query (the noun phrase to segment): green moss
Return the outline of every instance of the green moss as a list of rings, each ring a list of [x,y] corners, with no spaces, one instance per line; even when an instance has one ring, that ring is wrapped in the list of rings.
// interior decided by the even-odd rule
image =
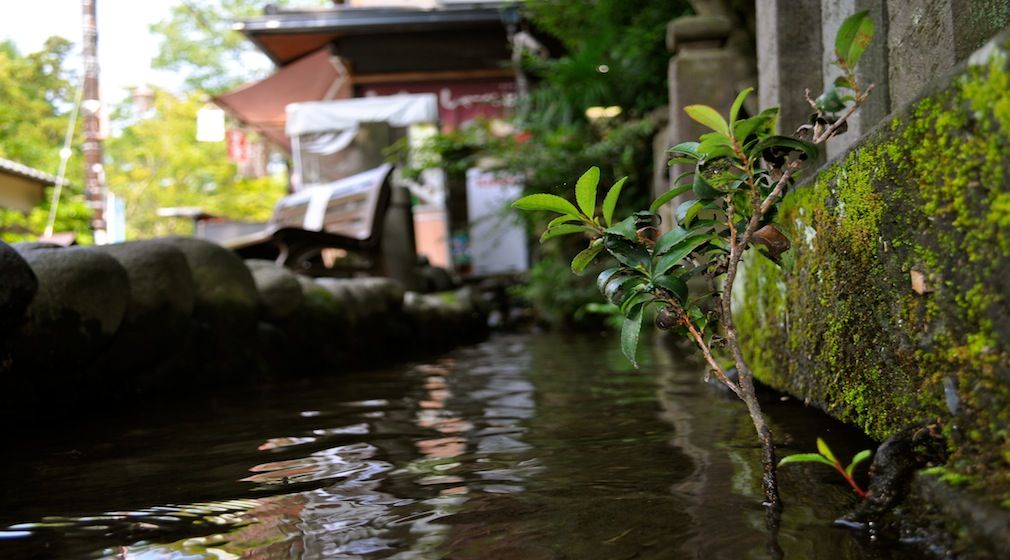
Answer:
[[[1010,139],[1010,75],[1005,54],[997,53],[988,65],[968,67],[945,91],[919,101],[914,107],[787,196],[776,215],[782,231],[794,242],[779,267],[759,255],[748,255],[737,321],[752,368],[762,381],[806,399],[881,440],[908,423],[941,418],[954,457],[948,466],[959,484],[987,484],[995,496],[1010,495],[1010,386],[1010,317],[1005,311],[1010,290]],[[910,271],[923,273],[929,292],[920,294],[911,290]]]

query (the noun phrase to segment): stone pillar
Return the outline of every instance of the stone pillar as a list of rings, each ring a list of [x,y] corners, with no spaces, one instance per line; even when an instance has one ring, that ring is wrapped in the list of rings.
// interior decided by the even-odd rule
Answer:
[[[838,30],[845,19],[858,11],[868,10],[875,25],[874,39],[863,55],[857,67],[857,79],[863,87],[874,83],[874,90],[859,111],[848,121],[848,132],[829,141],[826,147],[827,157],[831,159],[843,152],[864,134],[890,113],[889,83],[887,53],[887,35],[888,20],[886,3],[875,0],[821,0],[822,43],[822,60],[823,89],[811,93],[815,97],[841,75],[841,71],[834,65],[835,60],[834,43]]]
[[[886,4],[888,24],[887,46],[890,63],[889,69],[891,106],[896,109],[916,99],[930,82],[942,76],[1000,31],[1010,25],[1010,4],[1004,0],[888,0]]]
[[[682,108],[692,104],[703,104],[711,106],[723,114],[727,114],[737,92],[736,54],[724,46],[731,33],[733,25],[727,17],[717,16],[689,16],[674,20],[669,24],[667,32],[667,45],[676,55],[670,59],[668,74],[670,109],[668,136],[670,145],[695,140],[709,130],[688,117]],[[664,227],[668,227],[674,223],[672,217],[679,200],[675,200],[660,209]],[[682,165],[672,167],[670,179],[676,178],[684,170]],[[657,196],[673,186],[668,184],[657,190]],[[683,199],[690,197],[686,192]]]
[[[757,37],[757,57],[759,72],[759,97],[761,108],[780,106],[779,133],[790,135],[800,126],[806,123],[812,110],[804,98],[804,90],[808,88],[814,95],[821,90],[823,82],[822,75],[821,0],[761,0],[756,3]]]
[[[416,250],[413,218],[410,193],[407,188],[400,186],[393,186],[391,190],[389,206],[384,218],[381,246],[381,254],[383,269],[386,276],[400,282],[406,290],[419,291],[421,287],[416,271],[418,262]]]

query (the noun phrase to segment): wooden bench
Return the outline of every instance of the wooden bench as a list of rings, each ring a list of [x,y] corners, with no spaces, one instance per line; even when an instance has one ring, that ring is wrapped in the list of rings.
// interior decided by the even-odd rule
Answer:
[[[392,165],[386,165],[324,185],[315,185],[281,199],[275,207],[273,215],[265,230],[227,240],[221,243],[245,258],[271,259],[284,266],[312,276],[328,276],[351,275],[358,271],[382,275],[381,241],[385,215],[390,203]]]

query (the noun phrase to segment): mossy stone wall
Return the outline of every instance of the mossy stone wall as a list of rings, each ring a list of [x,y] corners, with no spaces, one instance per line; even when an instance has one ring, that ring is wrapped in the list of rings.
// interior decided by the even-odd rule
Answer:
[[[948,83],[888,119],[845,154],[823,168],[785,198],[776,220],[793,245],[779,266],[752,251],[735,299],[746,352],[756,375],[767,384],[795,395],[881,439],[913,421],[941,419],[953,453],[950,466],[970,477],[1010,490],[1010,147],[1010,35],[1002,34],[960,66]],[[913,289],[913,276],[924,280],[919,292]]]

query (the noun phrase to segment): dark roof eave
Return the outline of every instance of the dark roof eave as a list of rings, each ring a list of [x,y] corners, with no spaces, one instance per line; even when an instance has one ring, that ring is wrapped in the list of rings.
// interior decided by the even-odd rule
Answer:
[[[515,8],[479,8],[432,10],[389,10],[363,8],[334,10],[315,12],[288,12],[243,19],[236,22],[235,28],[251,39],[256,35],[332,32],[347,34],[358,34],[389,31],[422,31],[471,25],[504,24],[507,18],[506,14]]]

